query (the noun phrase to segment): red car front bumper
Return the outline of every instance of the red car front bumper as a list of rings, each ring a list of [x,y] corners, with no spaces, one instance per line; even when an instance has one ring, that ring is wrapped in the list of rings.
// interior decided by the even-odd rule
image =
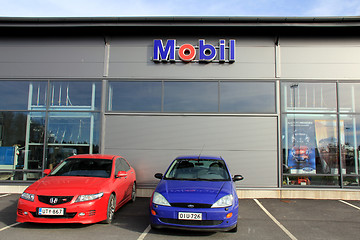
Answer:
[[[109,196],[104,196],[98,199],[91,201],[81,202],[75,203],[75,197],[71,202],[57,205],[49,205],[38,201],[36,196],[34,202],[26,200],[20,198],[18,203],[17,212],[17,222],[49,223],[74,223],[89,224],[99,222],[105,220],[107,217],[107,210],[108,200]],[[59,216],[55,215],[39,215],[39,208],[64,208],[64,215]]]

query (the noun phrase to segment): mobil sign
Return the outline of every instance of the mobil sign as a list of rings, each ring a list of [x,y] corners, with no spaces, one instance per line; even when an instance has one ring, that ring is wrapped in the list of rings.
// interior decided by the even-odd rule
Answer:
[[[227,63],[231,63],[235,62],[235,40],[229,40],[228,43],[224,39],[220,39],[217,47],[211,44],[207,44],[205,40],[201,38],[198,42],[198,45],[195,46],[187,43],[180,46],[176,46],[176,39],[171,39],[166,41],[166,45],[161,39],[155,39],[153,49],[153,56],[152,60],[155,62],[210,62]]]

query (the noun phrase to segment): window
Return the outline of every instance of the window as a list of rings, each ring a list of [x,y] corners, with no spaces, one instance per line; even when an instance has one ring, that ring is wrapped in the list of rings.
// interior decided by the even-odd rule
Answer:
[[[218,82],[164,82],[164,111],[167,112],[218,112]]]
[[[283,167],[284,185],[339,185],[339,164],[338,125],[336,115],[287,114],[283,116],[282,142],[283,150]]]
[[[336,83],[317,83],[295,82],[288,82],[282,84],[282,104],[283,102],[282,111],[285,112],[336,112]]]
[[[44,110],[46,104],[47,82],[33,81],[35,82],[21,81],[0,81],[0,110],[29,110],[33,106],[38,106],[36,107],[42,106]]]
[[[64,110],[69,111],[80,110],[84,110],[89,111],[98,110],[100,106],[101,96],[101,82],[77,82],[73,81],[69,82],[63,82],[55,81],[50,83],[50,98],[49,100],[50,110]]]
[[[100,124],[98,111],[101,105],[101,82],[67,81],[0,81],[0,180],[12,180],[34,181],[41,177],[43,168],[53,168],[62,160],[72,155],[86,153],[98,153]]]
[[[275,94],[275,82],[257,82],[235,81],[145,81],[121,81],[117,82],[113,81],[109,83],[107,111],[130,112],[150,112],[185,113],[257,113],[272,114],[276,113]]]
[[[220,82],[220,112],[229,112],[252,113],[276,113],[275,104],[275,82]]]
[[[340,112],[355,113],[355,112],[360,113],[360,84],[358,83],[340,83],[339,86],[339,106]]]
[[[108,111],[135,112],[161,112],[161,104],[162,86],[161,82],[109,82],[108,103],[107,107]]]

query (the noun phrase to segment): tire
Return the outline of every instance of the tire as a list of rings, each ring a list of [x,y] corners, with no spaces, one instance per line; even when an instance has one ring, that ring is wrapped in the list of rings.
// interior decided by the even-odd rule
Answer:
[[[136,198],[136,184],[135,181],[132,187],[131,198],[131,202],[135,202]]]
[[[104,222],[108,224],[112,224],[111,223],[114,217],[116,205],[116,196],[113,194],[111,194],[109,198],[107,209],[107,218]]]
[[[236,233],[238,228],[238,227],[237,223],[236,225],[233,229],[229,230],[229,232]]]

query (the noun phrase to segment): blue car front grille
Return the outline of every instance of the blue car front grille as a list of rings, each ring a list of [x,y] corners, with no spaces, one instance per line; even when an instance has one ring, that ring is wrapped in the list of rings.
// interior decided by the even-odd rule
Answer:
[[[167,218],[159,218],[162,222],[170,224],[174,224],[188,226],[215,226],[220,224],[224,221],[220,220],[200,220],[202,221],[194,220],[183,220]]]
[[[208,204],[194,203],[170,203],[172,207],[189,208],[211,208],[212,204]]]

